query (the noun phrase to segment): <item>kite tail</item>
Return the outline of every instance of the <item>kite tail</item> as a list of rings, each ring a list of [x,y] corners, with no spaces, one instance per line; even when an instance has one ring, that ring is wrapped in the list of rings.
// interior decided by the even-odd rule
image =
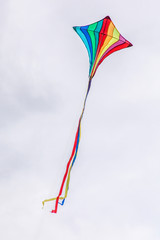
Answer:
[[[67,164],[66,169],[61,185],[58,196],[54,198],[44,200],[42,203],[44,207],[44,203],[47,202],[51,201],[55,201],[55,209],[52,210],[51,213],[57,213],[58,205],[58,204],[63,205],[67,196],[68,192],[70,179],[70,175],[71,171],[76,159],[78,151],[79,143],[80,143],[81,131],[81,121],[83,117],[84,112],[87,98],[91,85],[92,77],[89,77],[89,79],[87,91],[86,93],[84,102],[81,114],[79,120],[77,129],[76,134],[72,151],[71,155]],[[65,189],[65,193],[64,197],[61,196],[62,194],[65,183],[66,183]],[[59,200],[62,200],[62,202],[59,202]]]

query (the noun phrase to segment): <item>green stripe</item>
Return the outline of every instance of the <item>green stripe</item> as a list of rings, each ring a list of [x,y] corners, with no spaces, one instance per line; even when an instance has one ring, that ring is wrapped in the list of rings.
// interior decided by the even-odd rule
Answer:
[[[96,43],[95,36],[94,32],[97,26],[97,23],[95,23],[90,25],[89,24],[88,30],[87,30],[90,36],[92,45],[92,51],[93,53],[92,62],[91,62],[93,66],[94,58],[95,60],[96,48]]]
[[[103,21],[103,20],[100,21],[96,23],[96,28],[93,30],[91,30],[95,32],[93,32],[94,34],[95,43],[94,46],[95,46],[94,51],[95,51],[93,55],[94,56],[93,59],[92,65],[90,69],[90,75],[95,61],[95,59],[97,50],[99,41],[99,33],[102,27]]]

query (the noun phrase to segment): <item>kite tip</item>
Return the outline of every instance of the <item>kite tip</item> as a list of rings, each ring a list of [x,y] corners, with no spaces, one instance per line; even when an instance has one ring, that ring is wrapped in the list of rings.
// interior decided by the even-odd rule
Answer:
[[[129,42],[129,46],[127,47],[132,47],[133,45],[133,44]]]
[[[105,18],[111,20],[110,16],[106,16]]]

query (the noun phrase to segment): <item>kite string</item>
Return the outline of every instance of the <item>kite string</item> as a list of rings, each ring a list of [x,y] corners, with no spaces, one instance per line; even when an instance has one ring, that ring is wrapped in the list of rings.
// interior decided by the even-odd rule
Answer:
[[[75,161],[77,156],[78,150],[79,145],[81,136],[81,121],[84,113],[87,97],[91,86],[91,82],[92,78],[89,78],[89,81],[87,91],[84,102],[82,111],[79,121],[78,130],[78,134],[76,147],[74,156],[72,161],[71,162],[71,166],[69,170],[66,184],[65,192],[65,196],[60,199],[64,198],[62,199],[65,199],[67,196],[67,194],[69,186],[70,177],[70,173]]]
[[[59,202],[62,206],[67,195],[69,187],[70,177],[71,170],[76,159],[79,145],[81,132],[81,121],[83,117],[84,112],[87,98],[91,85],[92,77],[89,77],[88,87],[87,90],[83,106],[79,121],[77,130],[74,142],[74,144],[71,155],[67,164],[66,169],[61,185],[58,196],[55,198],[47,199],[42,202],[42,203],[44,207],[44,203],[47,202],[56,200],[55,205],[55,209],[50,212],[55,213],[56,213],[58,208],[58,204]],[[63,197],[61,197],[65,182],[66,182],[65,192],[65,196]],[[63,200],[61,204],[58,199]]]

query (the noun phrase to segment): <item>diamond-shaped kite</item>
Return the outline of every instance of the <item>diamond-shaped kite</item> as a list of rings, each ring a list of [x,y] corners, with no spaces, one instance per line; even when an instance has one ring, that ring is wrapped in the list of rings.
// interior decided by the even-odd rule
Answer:
[[[73,27],[84,43],[86,47],[88,52],[90,65],[89,72],[89,81],[87,90],[82,111],[79,119],[78,126],[71,155],[66,167],[66,170],[62,182],[59,192],[57,197],[45,200],[42,202],[44,206],[45,201],[46,202],[55,200],[55,209],[50,212],[55,213],[57,212],[58,204],[63,205],[68,193],[70,178],[70,173],[76,159],[80,140],[81,122],[83,115],[87,98],[91,85],[91,81],[97,70],[97,69],[104,59],[112,53],[119,50],[132,46],[132,44],[128,41],[120,34],[108,15],[106,17],[99,21],[89,25],[83,26],[77,26]],[[64,195],[62,196],[64,185],[65,187]]]

